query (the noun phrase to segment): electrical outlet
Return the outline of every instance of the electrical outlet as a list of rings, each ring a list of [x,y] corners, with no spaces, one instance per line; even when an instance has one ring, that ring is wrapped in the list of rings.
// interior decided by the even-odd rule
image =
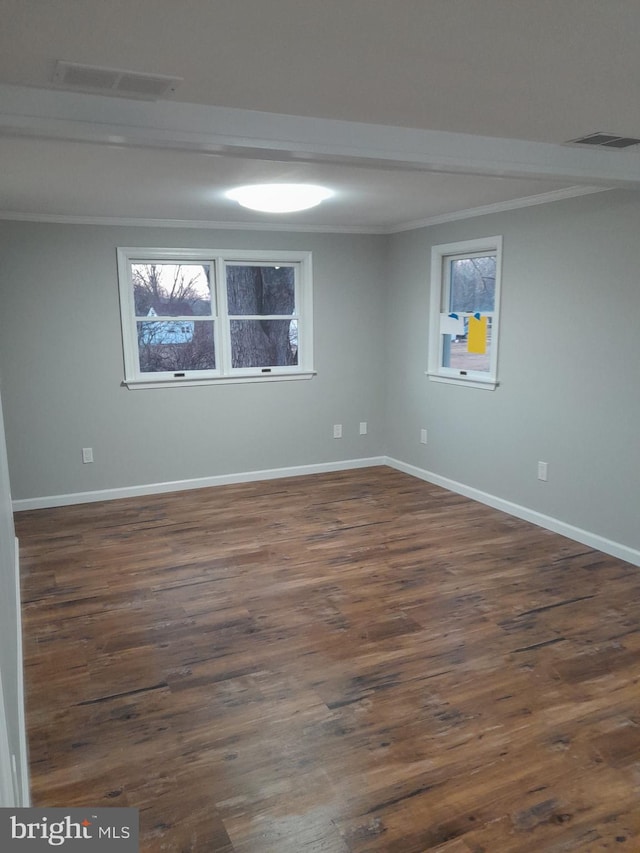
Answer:
[[[542,461],[538,461],[537,466],[537,476],[540,481],[548,481],[548,463]]]
[[[334,424],[333,429],[333,435],[334,439],[338,439],[342,438],[342,424]]]
[[[88,447],[86,448],[82,448],[82,459],[83,463],[91,463],[94,461],[93,456],[93,452],[92,448]]]
[[[366,435],[367,433],[367,422],[360,422],[359,427],[359,434],[362,435]]]
[[[420,443],[426,445],[427,443],[427,430],[425,429],[421,429],[420,432]]]

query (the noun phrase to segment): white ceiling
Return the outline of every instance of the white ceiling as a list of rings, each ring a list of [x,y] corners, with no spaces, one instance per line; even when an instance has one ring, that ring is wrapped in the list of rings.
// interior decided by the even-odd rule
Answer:
[[[640,137],[640,50],[640,2],[629,0],[251,0],[0,0],[0,213],[17,217],[104,221],[115,219],[379,231],[391,231],[424,221],[438,221],[465,210],[536,201],[608,186],[640,187],[640,148],[602,151],[563,145],[566,141],[597,130]],[[50,79],[57,59],[184,78],[171,100],[151,103],[54,91]],[[263,180],[312,181],[332,186],[337,195],[317,210],[284,218],[246,212],[223,197],[230,186]]]

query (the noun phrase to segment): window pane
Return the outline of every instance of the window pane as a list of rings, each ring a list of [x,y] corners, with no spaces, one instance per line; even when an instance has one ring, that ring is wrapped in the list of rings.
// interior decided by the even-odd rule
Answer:
[[[491,256],[450,259],[450,303],[447,307],[450,312],[494,312],[495,306],[496,254]]]
[[[486,352],[481,354],[468,352],[468,318],[465,318],[465,335],[459,336],[444,335],[442,366],[460,370],[490,372],[490,366],[492,339],[492,317],[487,316],[487,327]]]
[[[297,356],[298,352],[298,320],[291,320],[289,327],[289,341],[292,359],[291,364],[297,364],[298,360]]]
[[[177,264],[176,263],[132,263],[131,267],[134,291],[135,311],[137,317],[158,316],[196,316],[211,315],[210,265],[206,263],[202,264]]]
[[[141,373],[152,372],[198,370],[215,370],[215,355],[212,323],[203,321],[162,322],[143,321],[137,323],[138,347]]]
[[[227,265],[226,272],[228,311],[230,315],[291,315],[295,313],[295,268],[291,266],[269,266]]]
[[[298,365],[298,339],[297,320],[230,320],[230,327],[232,358],[232,367],[238,368]]]

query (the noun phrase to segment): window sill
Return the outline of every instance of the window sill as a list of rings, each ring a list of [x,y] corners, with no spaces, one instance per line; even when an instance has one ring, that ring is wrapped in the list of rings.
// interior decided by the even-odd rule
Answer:
[[[455,376],[450,376],[437,373],[433,373],[426,371],[425,373],[428,377],[430,381],[476,388],[483,390],[495,390],[499,383],[497,380],[479,379],[469,376],[465,377]]]
[[[208,385],[240,384],[300,380],[307,380],[316,375],[316,371],[307,371],[307,372],[236,375],[232,376],[199,378],[195,377],[176,378],[140,379],[126,379],[122,381],[121,386],[133,390],[145,390],[161,388],[190,387]]]

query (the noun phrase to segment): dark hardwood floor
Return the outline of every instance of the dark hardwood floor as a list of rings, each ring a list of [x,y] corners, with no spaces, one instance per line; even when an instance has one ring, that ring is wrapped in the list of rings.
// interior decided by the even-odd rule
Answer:
[[[640,569],[386,467],[20,513],[16,518],[22,559],[28,727],[34,804],[42,806],[134,806],[140,809],[142,851],[212,851],[216,853],[555,853],[640,849]]]

